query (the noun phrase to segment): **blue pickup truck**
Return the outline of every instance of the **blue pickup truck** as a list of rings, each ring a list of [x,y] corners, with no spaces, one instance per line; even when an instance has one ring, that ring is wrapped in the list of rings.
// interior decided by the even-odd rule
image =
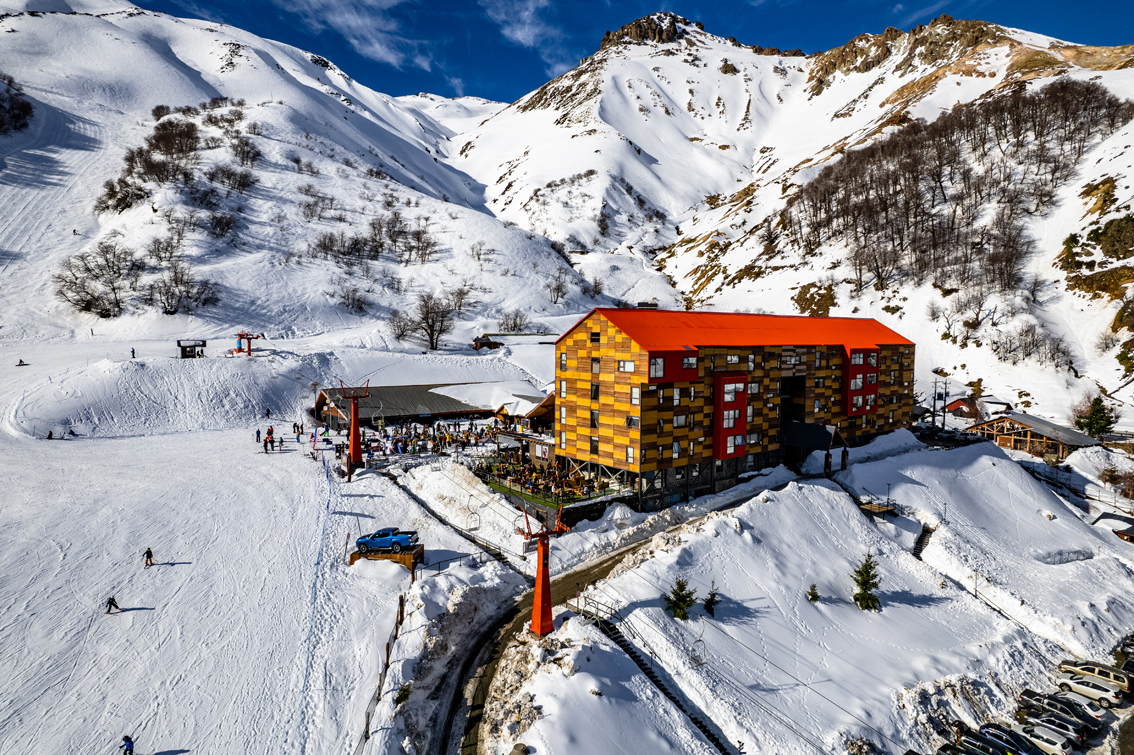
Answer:
[[[404,550],[410,550],[417,546],[419,539],[416,531],[400,531],[395,528],[385,528],[359,538],[355,541],[358,550],[362,555],[371,552],[380,552],[391,551],[398,554]]]

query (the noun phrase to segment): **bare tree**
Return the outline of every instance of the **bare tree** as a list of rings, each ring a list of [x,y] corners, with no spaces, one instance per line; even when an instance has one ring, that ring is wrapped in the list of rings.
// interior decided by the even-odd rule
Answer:
[[[498,322],[498,327],[501,332],[508,333],[522,333],[529,329],[531,325],[531,320],[528,314],[518,309],[503,312]]]
[[[136,290],[139,279],[145,270],[145,264],[129,247],[107,239],[99,243],[94,250],[83,252],[65,260],[59,272],[53,276],[56,295],[80,311],[93,313],[106,318],[118,317],[122,314],[128,291]]]
[[[439,348],[441,338],[452,331],[454,324],[454,311],[444,296],[427,292],[423,292],[418,295],[415,307],[415,327],[426,341],[430,350],[435,350]]]
[[[415,323],[413,319],[399,309],[393,309],[386,320],[391,329],[392,335],[399,341],[404,340],[415,327]]]
[[[561,268],[556,271],[555,276],[546,285],[550,298],[551,304],[557,304],[560,300],[567,292],[568,273],[565,269]]]

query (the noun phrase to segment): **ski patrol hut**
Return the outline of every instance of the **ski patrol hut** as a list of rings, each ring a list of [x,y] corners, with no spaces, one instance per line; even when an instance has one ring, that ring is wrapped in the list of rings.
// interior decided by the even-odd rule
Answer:
[[[178,340],[177,345],[180,350],[180,359],[196,358],[203,355],[203,350],[207,344],[207,340]]]

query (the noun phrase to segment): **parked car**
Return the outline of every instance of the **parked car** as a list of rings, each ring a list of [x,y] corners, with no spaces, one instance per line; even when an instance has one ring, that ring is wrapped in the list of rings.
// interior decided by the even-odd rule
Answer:
[[[356,539],[356,545],[360,553],[365,554],[373,551],[377,552],[390,551],[397,553],[415,547],[418,543],[418,536],[416,531],[400,531],[395,528],[385,528]]]
[[[1121,704],[1121,691],[1112,685],[1101,681],[1097,677],[1080,675],[1069,672],[1058,674],[1057,683],[1060,689],[1065,692],[1072,691],[1094,700],[1100,707],[1107,708]]]
[[[1078,675],[1093,677],[1104,683],[1115,687],[1124,693],[1130,692],[1131,688],[1132,676],[1127,672],[1112,666],[1086,661],[1064,660],[1058,666],[1058,672],[1066,672]]]
[[[1080,718],[1086,720],[1088,717],[1093,719],[1102,725],[1102,721],[1105,716],[1105,711],[1091,700],[1075,692],[1060,692],[1055,696],[1076,706],[1081,712]]]
[[[993,723],[982,725],[979,732],[986,737],[1001,744],[1017,755],[1037,755],[1039,751],[1033,743],[1005,726]]]
[[[1044,727],[1039,726],[1012,724],[1013,731],[1026,738],[1033,743],[1041,750],[1049,755],[1068,755],[1072,750],[1070,742],[1064,737]]]
[[[979,755],[1018,755],[1009,751],[1006,747],[995,741],[988,738],[983,735],[972,731],[968,731],[959,737],[957,744],[961,749]]]
[[[1081,723],[1053,713],[1034,711],[1025,715],[1025,723],[1046,728],[1064,737],[1075,747],[1081,747],[1087,730]]]
[[[1078,706],[1073,703],[1054,695],[1039,693],[1029,689],[1024,689],[1020,694],[1018,699],[1021,706],[1035,708],[1067,717],[1081,722],[1091,729],[1097,729],[1101,727],[1101,723],[1093,717],[1085,714]]]

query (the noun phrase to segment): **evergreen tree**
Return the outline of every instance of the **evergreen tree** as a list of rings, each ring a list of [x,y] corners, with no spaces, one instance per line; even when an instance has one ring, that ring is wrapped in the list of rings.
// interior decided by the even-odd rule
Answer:
[[[861,610],[869,610],[880,611],[880,602],[874,591],[879,587],[881,580],[876,568],[876,564],[872,554],[868,551],[863,561],[852,574],[852,578],[858,588],[858,592],[853,595],[853,599]]]
[[[1088,406],[1075,408],[1076,419],[1075,424],[1078,429],[1093,437],[1109,432],[1113,428],[1120,416],[1117,410],[1105,405],[1101,396],[1096,395],[1090,401]]]
[[[815,583],[812,583],[809,588],[807,594],[807,598],[810,602],[815,603],[820,600],[820,596],[817,590],[817,587]]]
[[[718,592],[715,586],[715,580],[711,584],[711,588],[704,602],[705,611],[711,616],[715,617],[715,607],[721,602],[718,596]]]
[[[695,591],[688,588],[687,580],[680,576],[675,579],[674,585],[670,593],[663,596],[667,609],[671,611],[676,619],[684,620],[688,619],[688,609],[695,605],[696,601]]]

